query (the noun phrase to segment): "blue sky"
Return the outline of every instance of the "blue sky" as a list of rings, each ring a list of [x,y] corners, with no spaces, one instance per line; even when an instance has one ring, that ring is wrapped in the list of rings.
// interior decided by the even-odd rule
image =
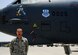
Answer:
[[[0,0],[0,9],[2,9],[9,5],[16,0]]]

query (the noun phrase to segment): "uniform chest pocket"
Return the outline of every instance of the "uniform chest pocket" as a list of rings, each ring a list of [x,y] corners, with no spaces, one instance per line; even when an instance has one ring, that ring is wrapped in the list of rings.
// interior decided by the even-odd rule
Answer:
[[[15,42],[13,46],[15,48],[13,49],[18,49],[19,48],[18,43]]]
[[[25,44],[26,43],[22,42],[21,47],[23,49],[25,49]]]

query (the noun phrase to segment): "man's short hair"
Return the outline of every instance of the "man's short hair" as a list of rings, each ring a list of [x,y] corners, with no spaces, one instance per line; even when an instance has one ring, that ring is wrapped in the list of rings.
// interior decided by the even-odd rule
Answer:
[[[23,29],[21,28],[17,28],[17,31],[23,31]]]

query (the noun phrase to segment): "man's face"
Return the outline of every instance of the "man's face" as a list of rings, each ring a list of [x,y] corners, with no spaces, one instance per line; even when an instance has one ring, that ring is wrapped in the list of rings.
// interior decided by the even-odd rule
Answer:
[[[16,32],[18,38],[21,38],[23,33],[21,28],[18,28]]]

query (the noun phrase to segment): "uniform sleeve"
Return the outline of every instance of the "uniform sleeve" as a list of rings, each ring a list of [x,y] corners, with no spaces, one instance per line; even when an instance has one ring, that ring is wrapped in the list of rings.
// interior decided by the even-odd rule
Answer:
[[[27,54],[28,51],[28,40],[26,40],[25,45],[26,45],[25,50]]]
[[[12,54],[14,49],[13,44],[13,40],[10,44],[10,55],[14,55]]]

